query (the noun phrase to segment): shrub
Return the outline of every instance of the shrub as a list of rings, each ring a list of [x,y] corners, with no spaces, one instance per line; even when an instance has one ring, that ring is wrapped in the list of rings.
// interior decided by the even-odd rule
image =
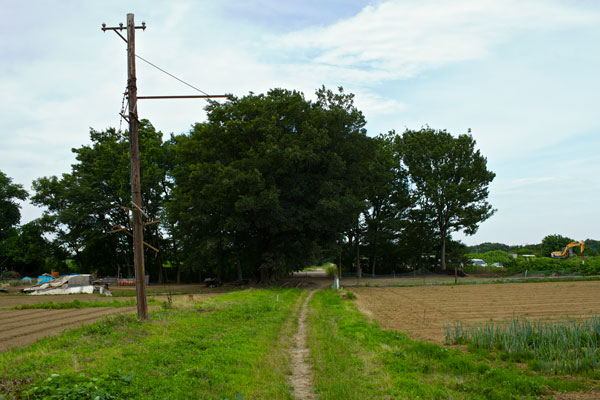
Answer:
[[[506,268],[512,268],[516,265],[516,261],[511,254],[501,250],[496,250],[483,253],[471,253],[464,255],[470,259],[478,258],[484,260],[487,264],[491,266],[492,264],[497,262],[501,264]]]
[[[332,277],[336,276],[337,274],[338,269],[336,265],[331,263],[329,263],[325,268],[325,269],[327,276]]]

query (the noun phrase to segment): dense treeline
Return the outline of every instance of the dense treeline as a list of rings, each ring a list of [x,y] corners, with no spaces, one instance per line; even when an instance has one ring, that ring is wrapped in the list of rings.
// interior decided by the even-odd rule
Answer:
[[[552,234],[544,237],[541,242],[536,244],[516,245],[509,245],[501,243],[493,243],[487,242],[472,246],[465,247],[468,253],[477,253],[481,254],[490,252],[499,251],[506,253],[521,255],[527,254],[539,257],[550,257],[550,254],[555,251],[562,251],[567,244],[574,242],[580,242],[581,239],[574,240],[574,239],[557,234]],[[588,238],[584,240],[584,255],[591,256],[596,256],[600,255],[598,251],[600,245],[600,241]],[[580,256],[580,249],[577,245],[573,250],[574,255]]]
[[[210,276],[227,280],[243,278],[269,280],[326,260],[334,261],[346,270],[361,270],[381,274],[431,262],[430,255],[437,254],[443,268],[448,260],[458,262],[464,247],[451,239],[452,232],[462,230],[471,235],[494,211],[487,201],[489,183],[494,179],[470,134],[455,136],[431,128],[367,137],[364,115],[354,106],[353,95],[320,88],[311,102],[300,93],[277,88],[260,95],[251,94],[222,103],[209,102],[206,122],[195,124],[189,133],[166,138],[145,119],[140,126],[143,207],[150,218],[161,222],[145,226],[145,240],[161,252],[146,248],[146,268],[153,280],[198,280]],[[117,226],[129,226],[128,212],[119,206],[130,206],[128,134],[109,129],[90,132],[91,144],[73,150],[77,159],[70,172],[58,177],[42,177],[33,182],[32,203],[46,209],[41,219],[18,227],[18,200],[24,200],[28,193],[3,175],[2,185],[13,192],[1,191],[0,201],[12,202],[11,214],[2,215],[0,265],[26,275],[52,270],[97,272],[101,275],[133,274],[131,238],[122,232],[110,233]]]

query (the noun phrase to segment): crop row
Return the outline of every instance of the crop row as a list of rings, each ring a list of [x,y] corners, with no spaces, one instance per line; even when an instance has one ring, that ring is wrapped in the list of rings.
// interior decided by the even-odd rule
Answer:
[[[528,362],[534,369],[550,372],[577,373],[597,369],[600,365],[600,316],[594,316],[584,320],[570,318],[566,317],[555,321],[531,321],[525,318],[515,316],[510,321],[498,322],[490,321],[470,327],[464,327],[459,321],[445,327],[445,336],[447,344],[468,344],[476,348],[502,352],[511,360],[519,362]]]

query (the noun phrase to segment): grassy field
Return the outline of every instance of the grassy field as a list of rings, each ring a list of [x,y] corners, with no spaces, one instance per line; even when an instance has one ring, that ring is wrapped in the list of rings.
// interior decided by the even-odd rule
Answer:
[[[80,399],[145,398],[154,399],[172,398],[225,399],[291,399],[290,388],[287,379],[289,364],[286,340],[294,329],[293,320],[289,318],[297,304],[301,292],[295,289],[253,290],[228,294],[175,309],[163,309],[152,312],[152,323],[141,323],[131,316],[123,316],[38,342],[29,347],[0,354],[0,393],[7,399],[17,398]]]
[[[290,375],[294,367],[290,355],[300,307],[309,291],[272,288],[239,291],[197,301],[180,300],[174,303],[174,308],[162,308],[151,312],[151,322],[141,323],[132,315],[122,315],[37,342],[30,346],[0,354],[0,399],[237,399],[293,399]],[[352,293],[326,289],[315,292],[308,304],[307,336],[310,353],[308,361],[312,367],[314,391],[319,399],[496,399],[549,398],[561,392],[588,390],[594,384],[595,375],[569,375],[536,371],[520,358],[504,357],[497,348],[488,349],[460,346],[451,347],[411,339],[403,333],[383,329],[359,312]]]
[[[311,300],[311,310],[309,316],[309,344],[311,348],[316,390],[320,399],[488,399],[538,398],[556,391],[571,391],[580,389],[582,384],[575,380],[537,374],[509,362],[499,362],[482,354],[475,354],[430,343],[411,340],[400,332],[383,330],[375,323],[370,323],[356,308],[353,302],[346,300],[332,290],[325,290],[315,294]]]

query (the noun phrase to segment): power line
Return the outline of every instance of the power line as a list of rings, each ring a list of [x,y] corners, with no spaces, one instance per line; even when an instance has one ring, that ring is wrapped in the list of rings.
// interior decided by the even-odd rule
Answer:
[[[205,92],[188,83],[168,72],[149,61],[143,58],[137,54],[135,54],[135,58],[136,57],[157,69],[162,72],[175,79],[182,83],[203,94],[209,96],[208,93]]]

